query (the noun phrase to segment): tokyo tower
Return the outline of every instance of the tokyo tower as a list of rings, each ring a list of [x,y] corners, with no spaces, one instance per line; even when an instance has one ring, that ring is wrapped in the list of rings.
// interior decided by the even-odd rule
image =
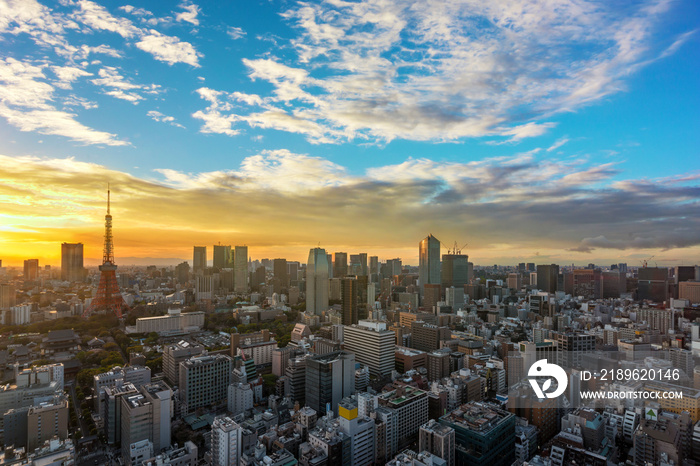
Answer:
[[[108,188],[108,196],[107,213],[105,216],[105,228],[103,258],[103,264],[99,267],[100,273],[100,279],[96,295],[93,299],[90,306],[84,311],[84,317],[88,317],[91,314],[98,311],[109,311],[114,313],[118,318],[122,319],[122,309],[127,307],[120,291],[116,276],[116,271],[117,267],[114,263],[112,225],[112,217],[110,213],[110,191]]]

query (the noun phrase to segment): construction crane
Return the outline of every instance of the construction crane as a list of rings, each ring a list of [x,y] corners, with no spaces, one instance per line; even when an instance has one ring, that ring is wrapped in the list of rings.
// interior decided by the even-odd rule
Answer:
[[[448,245],[441,242],[442,245],[448,250],[448,254],[453,255],[460,255],[462,250],[469,244],[465,243],[462,247],[458,247],[458,244],[456,240],[455,241],[452,247],[448,246]]]
[[[648,261],[649,261],[655,257],[655,255],[652,255],[652,256],[647,259],[646,259],[642,261],[641,262],[643,266],[643,268],[646,268],[647,266]]]

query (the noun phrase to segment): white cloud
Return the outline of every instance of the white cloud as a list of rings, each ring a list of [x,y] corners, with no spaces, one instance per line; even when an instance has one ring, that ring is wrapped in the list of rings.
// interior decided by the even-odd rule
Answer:
[[[553,114],[571,111],[624,88],[624,79],[651,60],[659,46],[652,41],[653,30],[667,6],[666,0],[652,0],[624,9],[614,2],[558,0],[518,2],[507,0],[434,0],[410,3],[403,0],[366,0],[360,1],[298,2],[282,15],[298,33],[297,37],[276,47],[294,47],[296,57],[277,58],[273,49],[263,58],[243,59],[252,79],[270,82],[274,89],[264,96],[269,115],[287,114],[296,119],[306,119],[309,139],[318,140],[318,127],[329,140],[363,139],[380,142],[397,139],[452,141],[468,137],[501,136],[513,144],[527,137],[538,137],[554,126]],[[259,113],[255,110],[235,110],[239,119]],[[296,132],[302,125],[290,125]]]
[[[200,10],[198,6],[192,3],[183,2],[179,7],[185,10],[184,12],[177,13],[175,17],[176,21],[180,22],[184,21],[192,24],[196,26],[200,25],[197,17]]]
[[[227,32],[228,35],[234,40],[241,39],[241,38],[245,37],[246,33],[242,28],[238,27],[228,27]]]
[[[73,82],[82,77],[92,76],[93,74],[82,69],[72,66],[51,66],[51,70],[55,73],[59,80],[59,82],[55,85],[63,89],[70,89]]]
[[[149,111],[147,114],[149,117],[158,122],[163,122],[168,123],[173,126],[179,127],[184,129],[185,128],[182,124],[177,123],[174,117],[165,115],[158,111]]]
[[[157,59],[172,65],[176,63],[185,63],[195,67],[199,67],[198,59],[202,55],[188,42],[182,41],[176,37],[164,35],[155,30],[151,29],[148,33],[143,35],[140,41],[135,44],[138,48],[153,55]]]
[[[547,152],[551,152],[559,148],[568,142],[570,141],[567,137],[563,137],[554,142],[550,147],[546,149]]]
[[[136,84],[120,75],[117,69],[113,67],[102,67],[98,73],[98,77],[90,81],[94,84],[108,89],[103,92],[107,95],[136,104],[140,101],[146,99],[141,93],[152,94],[158,94],[160,86],[155,84],[147,85]]]

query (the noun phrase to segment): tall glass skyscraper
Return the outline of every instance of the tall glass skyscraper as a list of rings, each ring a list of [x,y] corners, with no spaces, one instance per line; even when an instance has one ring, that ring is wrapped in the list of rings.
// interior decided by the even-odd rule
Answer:
[[[235,246],[234,255],[234,283],[235,291],[245,293],[248,291],[248,250],[247,246]]]
[[[431,234],[419,243],[419,279],[421,295],[426,284],[441,284],[440,242],[440,241]]]
[[[329,301],[329,270],[327,256],[325,249],[321,248],[315,248],[310,250],[309,256],[306,269],[306,313],[313,315],[319,315],[328,309]]]

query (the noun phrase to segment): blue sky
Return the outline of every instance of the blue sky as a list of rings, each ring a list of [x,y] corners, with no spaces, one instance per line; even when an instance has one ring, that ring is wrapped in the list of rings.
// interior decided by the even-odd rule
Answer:
[[[193,243],[247,243],[253,256],[280,255],[303,260],[309,247],[321,242],[330,250],[370,250],[386,258],[400,256],[412,262],[419,239],[431,231],[447,244],[470,242],[471,256],[486,263],[526,260],[570,262],[635,261],[653,255],[668,261],[700,261],[699,206],[700,191],[698,53],[699,3],[690,1],[591,2],[582,0],[409,2],[398,0],[303,2],[118,2],[0,0],[0,155],[3,159],[0,180],[0,255],[18,260],[35,249],[49,262],[56,259],[55,239],[85,241],[98,257],[102,191],[109,178],[123,219],[123,257],[188,258]]]

